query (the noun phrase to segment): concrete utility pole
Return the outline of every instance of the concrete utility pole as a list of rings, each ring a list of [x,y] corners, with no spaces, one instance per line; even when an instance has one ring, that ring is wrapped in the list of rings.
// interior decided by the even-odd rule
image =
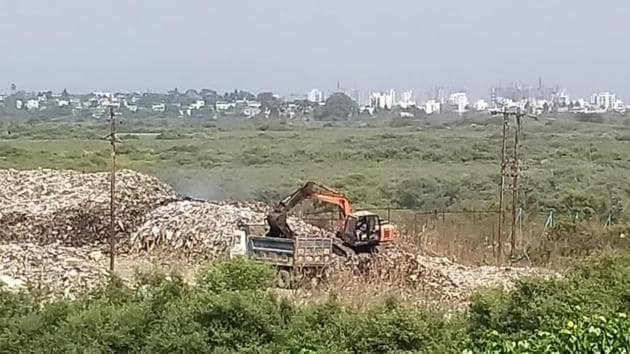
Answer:
[[[497,241],[497,253],[493,256],[495,256],[495,260],[502,260],[503,252],[502,248],[503,238],[504,213],[504,205],[503,207],[505,188],[506,155],[507,139],[507,134],[508,122],[506,112],[507,114],[507,109],[504,108],[504,118],[502,124],[502,144],[501,151],[500,174],[501,177],[500,182],[499,209],[498,234]]]
[[[499,202],[498,249],[498,256],[500,261],[503,257],[502,248],[503,238],[502,231],[505,218],[503,205],[505,188],[505,180],[507,176],[506,156],[508,123],[511,116],[515,117],[514,141],[513,146],[511,170],[512,184],[511,188],[512,194],[511,219],[510,240],[510,258],[515,258],[516,240],[516,231],[517,207],[518,199],[520,166],[519,162],[520,132],[522,121],[525,116],[529,116],[537,120],[537,116],[528,115],[517,108],[516,111],[509,111],[506,107],[501,111],[491,111],[492,115],[503,114],[502,135],[501,166],[501,180]]]
[[[116,114],[114,111],[113,107],[110,107],[109,117],[110,133],[102,139],[110,141],[110,143],[112,152],[111,153],[112,158],[110,176],[110,226],[109,242],[110,254],[110,263],[109,270],[113,273],[115,265],[115,244],[116,240],[115,217],[115,187],[116,177],[115,179],[116,171],[116,144],[121,142],[116,136],[117,125],[116,118]]]

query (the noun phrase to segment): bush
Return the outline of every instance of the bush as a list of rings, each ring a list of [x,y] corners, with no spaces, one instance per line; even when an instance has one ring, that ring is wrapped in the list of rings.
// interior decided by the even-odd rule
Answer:
[[[577,114],[576,115],[576,119],[581,122],[599,123],[603,123],[605,118],[601,115],[596,113],[579,113]]]
[[[630,289],[627,285],[627,280],[630,275],[630,255],[622,253],[614,253],[587,259],[576,264],[568,271],[563,279],[545,279],[535,278],[519,280],[513,290],[507,293],[495,290],[483,291],[473,297],[469,312],[470,332],[472,338],[479,338],[485,333],[495,331],[515,340],[531,337],[539,331],[552,331],[563,326],[567,321],[594,315],[610,317],[620,313],[630,312]]]
[[[630,347],[630,321],[626,314],[617,314],[609,318],[602,316],[585,316],[575,320],[568,320],[565,325],[551,332],[545,331],[539,331],[535,334],[525,339],[519,340],[513,340],[508,338],[496,331],[490,331],[479,338],[480,345],[471,345],[462,352],[467,353],[483,352],[488,353],[620,353],[626,353]]]
[[[391,120],[389,124],[390,127],[395,128],[408,127],[413,125],[413,121],[411,119],[405,118],[395,118]]]
[[[199,271],[196,276],[196,281],[199,286],[212,292],[251,290],[264,290],[271,286],[275,276],[275,271],[270,267],[266,265],[256,263],[246,258],[238,258],[224,261],[216,265],[210,266]]]
[[[68,352],[165,353],[221,353],[244,352],[320,353],[324,352],[355,353],[415,352],[424,353],[535,353],[624,352],[630,345],[630,322],[627,316],[630,300],[627,280],[630,275],[630,254],[610,254],[576,265],[561,279],[524,279],[511,291],[487,290],[474,295],[467,316],[446,315],[440,311],[400,304],[390,299],[383,305],[361,310],[345,307],[336,302],[297,306],[286,300],[281,300],[267,290],[273,277],[273,269],[246,259],[232,259],[205,268],[197,274],[197,286],[190,286],[179,276],[154,273],[138,274],[134,283],[127,287],[118,278],[90,294],[72,301],[60,300],[48,303],[37,291],[24,294],[11,294],[0,290],[0,352]]]

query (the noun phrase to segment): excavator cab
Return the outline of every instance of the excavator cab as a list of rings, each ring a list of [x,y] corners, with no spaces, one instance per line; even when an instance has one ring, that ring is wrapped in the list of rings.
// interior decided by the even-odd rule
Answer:
[[[373,213],[363,211],[351,214],[346,219],[343,235],[344,242],[351,247],[369,247],[378,245],[380,243],[381,227],[381,222],[378,215]]]

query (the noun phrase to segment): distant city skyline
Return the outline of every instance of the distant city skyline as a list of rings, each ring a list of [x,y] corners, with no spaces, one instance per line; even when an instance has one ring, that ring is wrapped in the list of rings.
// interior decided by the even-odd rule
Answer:
[[[311,88],[334,89],[338,81],[345,87],[365,90],[410,89],[416,91],[441,86],[464,88],[474,96],[486,96],[488,88],[499,82],[515,81],[535,83],[540,75],[548,83],[560,83],[576,96],[586,96],[595,91],[612,91],[627,99],[630,95],[630,48],[625,44],[630,34],[630,2],[623,0],[557,0],[551,1],[461,0],[422,2],[411,0],[377,1],[373,0],[319,1],[300,2],[285,0],[223,2],[148,0],[131,1],[113,0],[94,2],[78,0],[0,2],[0,46],[4,49],[0,58],[0,87],[3,92],[12,81],[25,90],[66,89],[75,92],[106,91],[165,91],[172,88],[210,88],[227,91],[237,88],[255,92],[270,91],[286,94],[308,92]]]
[[[259,91],[247,90],[239,88],[223,90],[207,87],[202,88],[180,87],[172,87],[166,90],[109,90],[69,91],[65,89],[54,89],[46,88],[35,90],[23,89],[13,83],[9,85],[9,90],[0,90],[0,95],[9,95],[15,87],[15,92],[27,92],[34,93],[51,91],[55,93],[68,92],[75,94],[98,94],[119,92],[124,93],[166,93],[176,89],[183,93],[191,88],[200,92],[207,89],[215,91],[219,94],[230,93],[236,90],[250,93],[254,95],[265,92],[270,92],[285,99],[303,99],[313,102],[322,102],[331,94],[335,92],[343,92],[359,103],[364,104],[377,100],[382,102],[374,105],[382,107],[390,107],[401,101],[397,98],[397,94],[407,97],[402,102],[420,102],[435,99],[444,103],[450,94],[467,93],[466,99],[485,99],[492,100],[494,89],[522,89],[523,99],[533,98],[532,93],[526,94],[530,91],[543,90],[535,94],[547,97],[557,90],[572,100],[583,99],[588,99],[594,95],[605,94],[613,94],[617,98],[624,100],[625,94],[609,90],[592,90],[584,95],[576,95],[560,84],[553,84],[546,86],[540,77],[537,85],[521,82],[503,82],[490,86],[485,94],[474,95],[464,88],[459,87],[437,86],[431,88],[414,90],[409,88],[369,89],[363,89],[339,87],[324,89],[314,87],[305,92],[292,91],[288,93],[267,90]],[[466,101],[462,104],[466,105],[471,102]],[[373,95],[383,95],[380,98]]]

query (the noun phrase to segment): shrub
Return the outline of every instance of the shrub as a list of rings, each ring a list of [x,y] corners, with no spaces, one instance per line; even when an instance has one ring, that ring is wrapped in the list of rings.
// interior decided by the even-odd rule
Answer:
[[[365,309],[347,308],[334,301],[298,306],[287,300],[280,300],[267,289],[273,278],[273,269],[246,259],[227,260],[201,270],[197,275],[197,286],[189,286],[180,276],[155,273],[138,274],[130,287],[114,277],[110,283],[86,296],[77,299],[48,302],[36,291],[24,294],[11,294],[0,290],[0,352],[43,352],[198,353],[266,352],[319,353],[323,352],[356,353],[416,352],[425,353],[463,353],[622,352],[630,346],[629,298],[626,279],[630,276],[630,254],[608,254],[576,265],[561,279],[523,279],[512,291],[486,290],[473,296],[467,316],[446,315],[441,311],[401,304],[391,299],[382,305]]]
[[[549,279],[533,278],[519,280],[513,290],[508,293],[492,290],[479,292],[473,297],[469,312],[470,332],[472,338],[478,338],[484,333],[495,331],[515,339],[521,339],[534,335],[539,331],[552,331],[563,326],[568,320],[574,320],[585,315],[598,315],[610,317],[618,313],[628,312],[630,308],[630,289],[627,285],[627,280],[630,275],[630,255],[622,253],[613,253],[591,258],[576,264],[569,270],[563,279]]]
[[[196,281],[198,285],[207,290],[213,292],[231,291],[252,290],[264,290],[271,286],[275,276],[275,271],[267,265],[259,264],[246,258],[239,257],[228,261],[219,262],[219,264],[207,267],[199,271],[196,276]]]
[[[475,352],[496,353],[626,353],[630,347],[630,321],[627,314],[621,313],[608,318],[601,316],[585,316],[575,320],[568,320],[565,325],[553,331],[539,331],[525,339],[513,340],[496,331],[490,331],[479,338],[479,345],[470,345],[463,353],[477,353]]]
[[[579,113],[577,114],[576,115],[576,119],[581,122],[599,123],[603,123],[605,118],[601,115],[596,113]]]

